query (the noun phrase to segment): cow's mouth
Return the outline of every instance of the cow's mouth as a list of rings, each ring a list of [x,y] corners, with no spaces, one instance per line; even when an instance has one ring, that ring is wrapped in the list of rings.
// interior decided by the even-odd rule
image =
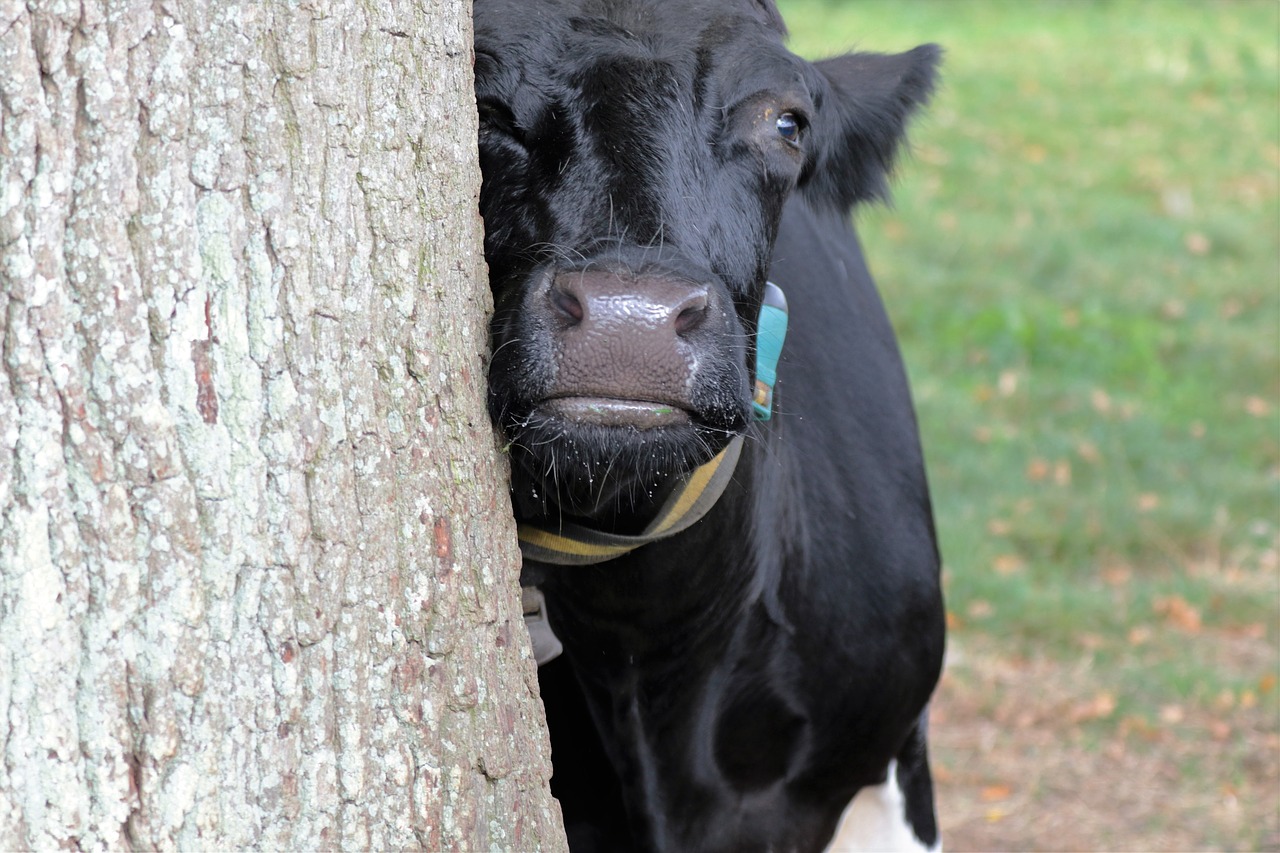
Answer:
[[[718,453],[737,431],[709,423],[705,414],[670,402],[584,395],[549,397],[531,407],[527,415],[508,422],[507,435],[512,463],[512,483],[517,517],[522,520],[575,518],[593,523],[607,518],[613,532],[630,533],[643,529],[674,484]]]
[[[671,403],[592,396],[564,396],[547,400],[539,407],[543,413],[575,423],[608,426],[630,427],[638,429],[652,429],[686,424],[690,423],[690,414],[686,409]]]

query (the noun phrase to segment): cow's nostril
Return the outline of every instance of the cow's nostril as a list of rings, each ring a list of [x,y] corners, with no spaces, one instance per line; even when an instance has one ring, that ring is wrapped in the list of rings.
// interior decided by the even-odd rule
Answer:
[[[675,320],[675,330],[677,335],[685,335],[691,332],[701,325],[707,314],[706,300],[702,299],[699,304],[687,307],[678,314]]]
[[[554,284],[550,291],[550,298],[553,305],[559,313],[574,323],[581,323],[584,317],[584,311],[582,303],[575,295]]]

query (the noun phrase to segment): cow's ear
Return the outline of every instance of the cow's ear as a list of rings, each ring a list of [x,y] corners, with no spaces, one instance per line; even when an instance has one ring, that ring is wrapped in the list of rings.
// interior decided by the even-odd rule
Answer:
[[[774,0],[752,0],[751,5],[755,13],[769,26],[785,37],[787,33],[787,29],[781,15],[776,6]]]
[[[813,120],[813,146],[802,182],[804,192],[812,201],[846,210],[859,201],[887,197],[887,181],[896,154],[905,137],[906,125],[912,114],[929,99],[942,50],[931,43],[900,54],[853,53],[816,63],[816,69],[826,83]]]

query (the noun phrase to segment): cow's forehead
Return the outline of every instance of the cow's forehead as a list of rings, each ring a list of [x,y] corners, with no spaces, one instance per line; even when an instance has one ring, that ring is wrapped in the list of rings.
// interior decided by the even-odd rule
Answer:
[[[695,86],[709,78],[727,92],[792,85],[804,77],[803,65],[782,46],[783,31],[770,23],[758,4],[749,2],[693,3],[652,0],[597,0],[593,2],[477,0],[484,13],[476,17],[477,78],[481,87],[507,93],[519,87],[552,88],[589,78],[597,68],[664,68],[669,82]]]
[[[494,28],[527,33],[547,32],[574,22],[591,21],[614,25],[635,35],[661,33],[672,35],[695,29],[713,19],[725,21],[733,19],[754,23],[770,30],[776,35],[785,35],[785,27],[770,0],[474,0],[476,20]]]

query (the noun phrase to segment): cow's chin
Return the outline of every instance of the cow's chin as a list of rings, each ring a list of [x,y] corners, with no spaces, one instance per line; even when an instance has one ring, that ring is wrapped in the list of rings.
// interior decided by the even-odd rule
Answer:
[[[631,400],[591,397],[563,397],[541,402],[521,423],[506,425],[512,462],[513,496],[517,518],[530,521],[569,518],[599,523],[619,533],[639,532],[652,517],[677,483],[714,457],[733,438],[734,430],[709,426],[695,414],[675,406]]]

